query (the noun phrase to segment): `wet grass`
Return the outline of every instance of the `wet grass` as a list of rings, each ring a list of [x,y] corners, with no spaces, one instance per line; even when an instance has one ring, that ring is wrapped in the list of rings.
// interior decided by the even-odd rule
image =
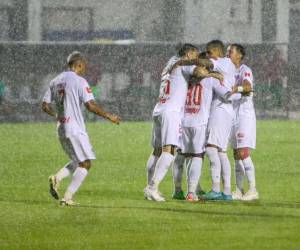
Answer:
[[[151,123],[125,123],[118,127],[105,123],[89,123],[88,129],[97,158],[85,182],[77,194],[75,199],[81,204],[77,207],[60,207],[57,202],[51,199],[48,193],[47,177],[67,162],[67,158],[61,149],[55,134],[55,125],[46,123],[36,124],[0,124],[0,177],[0,249],[300,249],[300,122],[286,121],[260,121],[258,125],[258,141],[257,150],[252,154],[257,171],[257,185],[261,198],[258,202],[212,202],[192,204],[168,199],[167,203],[152,203],[144,200],[142,191],[145,185],[145,164],[151,149],[149,144],[151,127]],[[170,197],[172,190],[170,173],[160,187],[166,197]],[[210,186],[208,166],[206,159],[202,177],[203,186],[208,190]],[[67,179],[62,186],[63,190],[69,182]]]

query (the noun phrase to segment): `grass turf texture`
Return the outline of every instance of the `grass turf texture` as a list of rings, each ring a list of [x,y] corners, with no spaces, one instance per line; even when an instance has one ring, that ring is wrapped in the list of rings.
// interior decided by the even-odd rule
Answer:
[[[74,199],[82,205],[78,207],[61,207],[48,194],[48,176],[55,172],[68,161],[61,148],[55,135],[55,124],[0,124],[0,165],[0,249],[245,249],[300,249],[300,123],[291,121],[259,121],[258,126],[258,148],[252,155],[257,171],[257,185],[261,199],[256,202],[223,202],[191,203],[171,200],[172,187],[171,172],[161,185],[161,190],[168,199],[166,203],[156,203],[143,200],[143,191],[145,184],[145,165],[151,149],[149,145],[151,123],[125,123],[119,126],[99,122],[88,124],[88,130],[97,158],[87,178]],[[206,159],[203,169],[202,182],[205,189],[210,190],[209,167]],[[62,186],[63,191],[69,182],[69,178]]]

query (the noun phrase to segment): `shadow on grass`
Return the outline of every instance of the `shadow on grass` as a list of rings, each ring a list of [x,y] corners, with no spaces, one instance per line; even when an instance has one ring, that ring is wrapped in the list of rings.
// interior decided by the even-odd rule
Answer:
[[[80,204],[73,207],[67,207],[72,209],[76,208],[95,209],[127,209],[146,210],[167,212],[176,213],[204,214],[207,215],[231,216],[252,217],[271,218],[294,219],[300,219],[300,215],[290,214],[270,214],[269,212],[263,213],[254,211],[249,213],[250,212],[229,211],[215,211],[211,210],[207,211],[202,209],[208,206],[209,204],[210,208],[212,205],[220,207],[221,206],[230,206],[234,207],[242,205],[243,206],[251,206],[273,208],[293,208],[300,209],[300,203],[294,202],[270,202],[266,201],[246,202],[222,202],[218,201],[212,202],[198,202],[193,205],[199,206],[199,210],[195,210],[194,206],[193,209],[173,207],[161,207],[164,204],[168,205],[179,203],[179,202],[184,205],[185,201],[175,201],[163,203],[156,203],[148,201],[150,206],[144,205],[146,206],[112,206],[92,204]],[[7,203],[11,204],[12,203],[28,205],[47,205],[51,204],[59,206],[57,201],[43,200],[8,200],[0,199],[0,202]],[[160,207],[153,207],[153,205],[159,205]]]

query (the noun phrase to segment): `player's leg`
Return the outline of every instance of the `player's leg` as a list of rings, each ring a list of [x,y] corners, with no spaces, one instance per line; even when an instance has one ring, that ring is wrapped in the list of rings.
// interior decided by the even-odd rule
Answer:
[[[237,156],[242,162],[245,170],[245,174],[247,178],[249,184],[249,188],[248,192],[244,195],[243,194],[242,200],[254,200],[259,198],[258,191],[257,193],[256,187],[255,172],[255,168],[250,155],[250,149],[248,148],[240,148],[238,149],[237,150]]]
[[[212,191],[204,195],[204,199],[223,199],[223,195],[220,191],[220,181],[222,164],[223,162],[223,172],[228,173],[228,165],[230,169],[230,163],[226,158],[227,156],[223,154],[219,154],[220,151],[226,152],[231,132],[232,122],[232,117],[226,113],[221,109],[216,109],[209,121],[208,134],[208,138],[207,142],[206,153],[210,161],[212,182]]]
[[[241,200],[244,193],[244,185],[245,169],[242,161],[239,156],[238,151],[238,149],[234,149],[234,153],[235,165],[235,173],[236,185],[236,189],[233,193],[232,195],[234,200]]]
[[[259,198],[259,195],[256,189],[255,168],[251,158],[251,153],[250,148],[255,150],[256,142],[256,124],[255,113],[250,117],[243,117],[243,116],[239,118],[239,129],[236,135],[237,139],[237,159],[241,161],[244,167],[246,177],[247,177],[249,188],[248,192],[242,196],[242,200],[254,200]]]
[[[173,175],[174,191],[172,197],[173,199],[184,200],[185,198],[184,191],[183,193],[182,186],[182,181],[183,171],[184,167],[185,157],[182,153],[181,150],[178,150],[173,165]]]
[[[152,153],[149,157],[146,167],[147,171],[147,184],[149,184],[152,179],[155,169],[156,164],[162,152],[162,148],[161,147],[158,147],[154,148]]]
[[[91,162],[90,160],[86,160],[83,162],[79,163],[79,165],[74,172],[72,180],[65,193],[64,197],[61,202],[62,205],[74,205],[73,198],[74,195],[82,184],[88,173],[88,171],[91,167]]]
[[[69,176],[74,173],[75,169],[77,168],[78,164],[72,161],[71,161],[68,163],[62,168],[54,175],[49,176],[50,193],[55,199],[59,199],[59,195],[58,191],[60,182],[65,178]]]
[[[198,199],[198,197],[196,193],[198,184],[200,179],[202,167],[203,158],[204,154],[202,153],[198,153],[200,154],[191,154],[191,157],[189,162],[187,166],[187,171],[188,181],[187,179],[188,185],[188,194],[186,198],[189,201],[197,201]]]
[[[152,133],[152,140],[151,145],[152,143],[153,151],[151,155],[150,155],[146,165],[147,177],[147,184],[149,184],[152,179],[155,169],[156,164],[162,152],[161,143],[161,123],[158,117],[156,115],[154,118],[153,116]]]
[[[224,184],[223,197],[224,200],[232,200],[231,189],[231,169],[230,162],[228,158],[227,153],[224,151],[219,151],[219,156],[221,164],[221,168],[222,176]]]
[[[61,202],[62,205],[74,205],[73,198],[74,195],[82,184],[88,173],[88,171],[91,167],[91,160],[95,159],[94,153],[88,137],[86,134],[79,134],[69,138],[69,147],[70,157],[74,162],[78,162],[78,166],[74,172],[71,182],[67,189]]]
[[[163,201],[165,200],[160,194],[158,190],[160,182],[163,180],[167,172],[175,157],[176,148],[180,146],[180,141],[179,139],[180,135],[181,117],[179,113],[175,112],[166,112],[161,115],[161,131],[162,145],[163,145],[162,149],[162,153],[158,160],[156,165],[154,174],[150,184],[148,185],[147,189],[147,193],[149,193],[153,200],[158,201]]]

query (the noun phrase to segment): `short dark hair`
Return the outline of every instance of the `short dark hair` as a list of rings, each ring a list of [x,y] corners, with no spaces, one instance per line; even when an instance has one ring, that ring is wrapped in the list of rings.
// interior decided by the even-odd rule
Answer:
[[[225,51],[225,47],[223,42],[219,40],[213,40],[209,42],[208,42],[206,46],[206,49],[207,51],[214,48],[218,48],[222,50],[224,53]]]
[[[187,43],[183,44],[178,50],[178,56],[180,56],[181,57],[186,55],[189,51],[194,50],[198,50],[198,49],[195,45]]]
[[[73,51],[67,58],[67,64],[69,68],[70,68],[79,61],[81,61],[86,60],[84,56],[80,53],[82,52],[77,51]]]
[[[244,58],[246,54],[246,50],[245,49],[241,44],[235,43],[230,45],[234,47],[235,47],[238,52],[242,55],[242,60]]]
[[[199,58],[202,59],[207,59],[208,57],[207,58],[207,53],[206,52],[202,52],[199,54]]]

